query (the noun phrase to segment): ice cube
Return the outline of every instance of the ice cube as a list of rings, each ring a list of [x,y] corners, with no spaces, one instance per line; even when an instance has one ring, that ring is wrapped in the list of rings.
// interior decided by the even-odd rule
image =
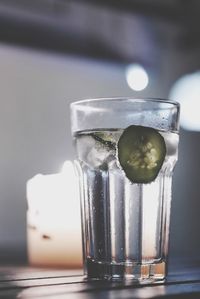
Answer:
[[[87,158],[87,163],[91,166],[95,168],[97,168],[101,166],[102,164],[106,163],[106,161],[110,155],[111,154],[108,148],[102,145],[99,145],[97,141],[95,145],[88,153]]]
[[[98,168],[102,166],[102,168],[106,167],[106,163],[107,164],[114,159],[115,155],[115,150],[102,142],[97,140],[92,136],[94,135],[87,135],[83,136],[83,135],[78,138],[77,143],[77,147],[79,155],[79,158],[93,168]]]
[[[87,162],[88,158],[88,154],[90,153],[91,149],[93,149],[95,146],[95,141],[93,137],[88,135],[81,135],[83,136],[79,136],[77,140],[77,149],[80,160]]]

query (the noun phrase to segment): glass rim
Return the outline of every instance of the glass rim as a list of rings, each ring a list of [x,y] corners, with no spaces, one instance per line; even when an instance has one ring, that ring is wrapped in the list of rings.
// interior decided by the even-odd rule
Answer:
[[[75,106],[83,105],[84,106],[89,103],[102,102],[117,102],[121,101],[137,103],[149,103],[147,102],[169,104],[173,106],[171,107],[175,107],[179,108],[180,106],[179,102],[172,100],[160,98],[148,97],[100,97],[98,98],[89,98],[75,101],[70,104],[71,108],[72,108]]]

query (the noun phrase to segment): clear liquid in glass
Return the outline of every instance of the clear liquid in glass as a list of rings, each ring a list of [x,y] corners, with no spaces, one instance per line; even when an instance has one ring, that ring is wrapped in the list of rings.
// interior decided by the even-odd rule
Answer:
[[[83,229],[84,241],[84,252],[88,278],[117,279],[130,278],[141,282],[151,280],[161,280],[165,277],[166,267],[166,260],[168,248],[168,244],[171,198],[171,180],[174,167],[177,160],[177,156],[178,134],[173,132],[165,132],[159,131],[165,140],[167,150],[165,160],[159,173],[155,181],[148,184],[140,184],[132,183],[126,176],[118,161],[117,148],[117,143],[123,131],[122,129],[97,130],[77,132],[75,136],[76,149],[77,149],[82,180],[82,210],[84,222]]]

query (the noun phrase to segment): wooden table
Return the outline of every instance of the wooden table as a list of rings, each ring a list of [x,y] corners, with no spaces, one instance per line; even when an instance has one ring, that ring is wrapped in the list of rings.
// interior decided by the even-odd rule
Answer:
[[[100,299],[114,299],[157,298],[167,298],[171,299],[176,298],[183,298],[187,299],[194,298],[200,299],[200,261],[185,261],[171,262],[169,269],[169,275],[166,284],[140,286],[136,286],[129,283],[117,283],[97,281],[91,282],[84,280],[81,269],[76,270],[47,269],[17,265],[19,266],[7,265],[0,267],[0,298],[19,298],[23,299],[34,298],[50,299],[54,298],[63,299]]]

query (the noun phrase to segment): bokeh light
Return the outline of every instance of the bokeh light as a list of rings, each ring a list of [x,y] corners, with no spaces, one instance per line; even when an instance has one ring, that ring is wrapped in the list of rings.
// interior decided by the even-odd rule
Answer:
[[[139,64],[130,64],[126,69],[126,79],[128,84],[130,88],[136,91],[140,91],[146,88],[148,84],[149,80],[148,75],[145,69]]]
[[[196,73],[189,74],[182,77],[178,80],[175,83],[171,90],[169,95],[170,99],[177,101],[181,104],[180,124],[184,129],[194,131],[200,131],[200,118],[199,114],[200,98],[200,72],[194,72]]]

